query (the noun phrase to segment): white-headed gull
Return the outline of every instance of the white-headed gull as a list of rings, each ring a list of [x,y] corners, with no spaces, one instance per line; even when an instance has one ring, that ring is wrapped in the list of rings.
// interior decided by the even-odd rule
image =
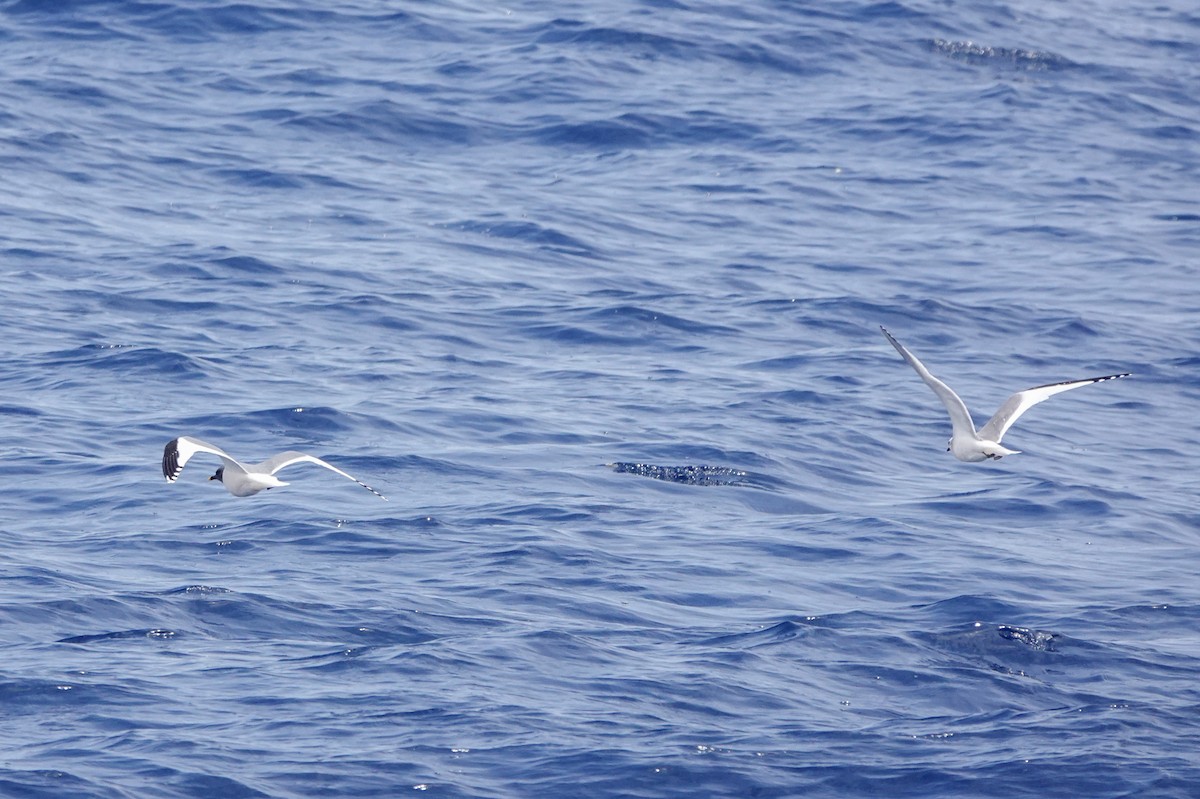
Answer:
[[[241,497],[253,495],[263,490],[289,485],[274,476],[281,469],[294,464],[307,462],[319,465],[352,480],[386,501],[386,497],[356,478],[321,459],[298,451],[288,451],[280,453],[258,464],[242,464],[219,448],[190,436],[181,436],[167,443],[164,449],[162,464],[163,474],[169,484],[177,479],[187,462],[197,453],[208,453],[218,456],[223,463],[209,479],[221,482],[232,495]]]
[[[1000,444],[1001,439],[1014,422],[1028,409],[1056,394],[1091,384],[1130,376],[1131,373],[1116,374],[1037,386],[1012,394],[986,424],[976,430],[967,407],[959,396],[943,382],[932,375],[920,361],[881,326],[881,330],[887,339],[941,400],[948,412],[952,423],[952,436],[948,443],[948,449],[958,460],[974,462],[1020,453],[1006,448]]]

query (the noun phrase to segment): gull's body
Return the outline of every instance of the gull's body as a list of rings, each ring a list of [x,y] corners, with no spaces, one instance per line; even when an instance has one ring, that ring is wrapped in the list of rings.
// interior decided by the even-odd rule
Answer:
[[[289,485],[274,476],[278,471],[293,464],[306,462],[319,465],[352,480],[386,501],[386,497],[356,478],[317,457],[296,451],[289,451],[277,454],[259,464],[242,464],[219,448],[186,435],[172,440],[165,446],[162,464],[164,478],[170,483],[176,480],[191,457],[199,452],[217,455],[224,464],[208,479],[220,481],[232,495],[241,497],[254,495],[264,490]]]
[[[952,425],[952,435],[947,448],[958,460],[974,462],[1020,453],[1006,448],[1000,442],[1006,432],[1019,417],[1030,408],[1056,394],[1086,385],[1131,376],[1126,373],[1049,384],[1035,387],[1012,394],[989,421],[977,431],[965,404],[958,395],[943,382],[932,375],[920,361],[881,326],[882,333],[901,355],[941,400],[949,414]]]

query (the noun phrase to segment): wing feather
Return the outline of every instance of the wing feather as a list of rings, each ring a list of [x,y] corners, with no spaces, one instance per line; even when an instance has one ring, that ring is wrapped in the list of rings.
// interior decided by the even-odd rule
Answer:
[[[183,436],[174,439],[165,445],[162,463],[163,474],[168,483],[174,483],[179,476],[187,462],[198,452],[205,452],[218,456],[228,465],[232,464],[240,468],[245,469],[238,461],[219,448],[195,438],[187,436]]]
[[[1064,381],[1030,388],[1013,394],[1007,399],[993,416],[979,431],[979,435],[982,439],[999,443],[1006,432],[1025,411],[1055,395],[1066,391],[1092,384],[1131,376],[1130,372],[1083,379]]]
[[[932,375],[926,367],[885,329],[881,326],[881,330],[887,339],[939,398],[948,412],[951,420],[954,436],[965,436],[972,439],[975,435],[975,428],[969,412],[961,398],[946,384]]]
[[[286,451],[273,456],[257,466],[255,470],[261,470],[273,475],[282,469],[294,464],[304,462],[312,463],[321,466],[347,478],[355,482],[386,501],[386,497],[373,488],[349,474],[321,459],[311,455],[297,451]]]

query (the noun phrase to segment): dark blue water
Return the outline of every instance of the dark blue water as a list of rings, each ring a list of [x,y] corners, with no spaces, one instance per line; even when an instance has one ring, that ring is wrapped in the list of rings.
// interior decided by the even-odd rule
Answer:
[[[1200,19],[1191,3],[902,2],[338,3],[21,2],[0,2],[0,636],[0,795],[19,797],[599,797],[1192,797],[1200,795],[1200,514],[1197,506],[1200,384]],[[943,451],[950,427],[937,400],[877,331],[884,323],[986,418],[1012,389],[1127,370],[1135,377],[1076,391],[1031,410],[1004,440],[1023,455],[964,465]],[[163,444],[181,433],[202,437],[250,460],[297,448],[326,458],[391,497],[386,504],[341,477],[308,465],[287,470],[290,487],[239,500],[205,479],[218,462],[200,455],[171,486],[158,473]]]

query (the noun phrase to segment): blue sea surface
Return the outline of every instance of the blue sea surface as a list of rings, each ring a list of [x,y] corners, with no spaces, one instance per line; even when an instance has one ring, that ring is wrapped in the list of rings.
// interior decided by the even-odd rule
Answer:
[[[739,2],[566,0],[560,3],[0,0],[0,758],[0,797],[713,797],[1200,797],[1200,13],[1181,0]],[[884,324],[985,419],[1014,389],[1128,370],[1134,376],[1059,396],[1025,414],[1003,442],[1023,454],[974,465],[948,455],[945,409],[878,332]],[[291,448],[324,458],[389,496],[385,503],[336,474],[305,464],[280,473],[291,486],[239,499],[206,480],[220,461],[199,454],[172,485],[159,472],[164,444],[191,434],[252,462]]]

